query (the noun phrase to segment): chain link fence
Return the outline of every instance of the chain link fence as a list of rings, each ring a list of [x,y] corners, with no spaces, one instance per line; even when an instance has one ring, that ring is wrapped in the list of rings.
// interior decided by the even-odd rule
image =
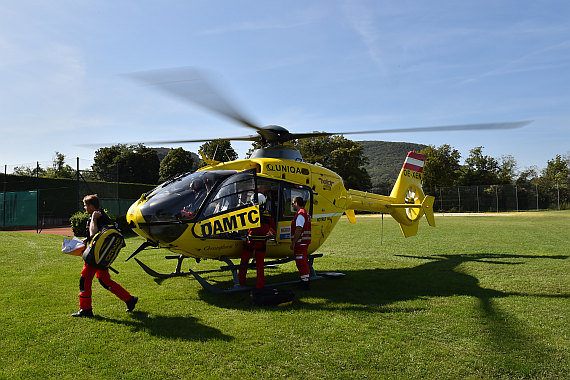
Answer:
[[[510,185],[487,185],[425,188],[424,192],[435,197],[434,211],[439,212],[495,212],[537,210],[553,210],[570,209],[570,183],[542,183],[540,184]]]
[[[111,215],[125,215],[131,204],[140,198],[141,194],[150,191],[155,185],[116,182],[106,182],[95,180],[95,175],[89,170],[74,170],[72,179],[63,179],[45,178],[35,173],[23,175],[9,174],[7,164],[0,176],[0,229],[14,229],[22,227],[39,229],[50,226],[62,226],[69,225],[69,219],[76,211],[83,211],[82,198],[88,194],[98,194],[102,207]],[[31,169],[41,166],[37,162]]]
[[[120,174],[117,168],[108,173],[93,173],[93,171],[78,169],[82,166],[89,167],[92,161],[76,159],[73,179],[55,179],[41,177],[41,172],[36,168],[49,167],[47,162],[16,166],[4,165],[4,173],[0,173],[0,228],[7,229],[22,227],[35,227],[39,230],[43,227],[69,225],[69,219],[75,212],[83,210],[82,199],[85,194],[98,194],[103,207],[112,215],[124,215],[132,203],[139,199],[140,195],[151,190],[155,185],[149,185],[120,182]],[[424,192],[435,197],[434,210],[438,212],[494,212],[536,210],[553,210],[570,209],[570,183],[550,183],[543,181],[535,184],[513,185],[488,185],[424,188]],[[389,194],[392,186],[388,186],[371,189],[374,193]],[[95,179],[104,174],[107,179],[106,183]],[[29,169],[26,175],[20,175],[23,167]]]

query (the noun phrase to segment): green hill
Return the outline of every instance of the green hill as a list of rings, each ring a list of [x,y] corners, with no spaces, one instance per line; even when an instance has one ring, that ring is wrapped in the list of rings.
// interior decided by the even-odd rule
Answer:
[[[366,168],[371,177],[373,186],[372,191],[377,193],[388,194],[396,179],[401,169],[408,152],[414,150],[419,151],[426,147],[426,145],[413,143],[403,142],[373,141],[358,141],[364,148],[364,155],[368,158],[369,162]]]

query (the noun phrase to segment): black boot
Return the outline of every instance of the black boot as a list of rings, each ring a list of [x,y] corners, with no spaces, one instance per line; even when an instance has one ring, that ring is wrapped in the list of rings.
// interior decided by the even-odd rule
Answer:
[[[70,315],[73,317],[92,317],[94,316],[92,310],[93,309],[81,309],[77,312]]]
[[[138,301],[138,297],[132,296],[127,302],[126,300],[127,310],[125,311],[129,312],[131,312],[134,310],[135,306]]]

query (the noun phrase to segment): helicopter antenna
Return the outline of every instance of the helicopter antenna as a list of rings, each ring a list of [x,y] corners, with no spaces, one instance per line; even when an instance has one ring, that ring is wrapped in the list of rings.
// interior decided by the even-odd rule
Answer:
[[[226,149],[224,153],[225,153],[226,157],[228,160],[228,161],[232,161],[233,160],[229,157],[228,152],[229,150],[230,152],[230,149]]]
[[[217,154],[217,151],[219,147],[219,145],[216,145],[216,146],[213,157],[212,158],[214,161]]]

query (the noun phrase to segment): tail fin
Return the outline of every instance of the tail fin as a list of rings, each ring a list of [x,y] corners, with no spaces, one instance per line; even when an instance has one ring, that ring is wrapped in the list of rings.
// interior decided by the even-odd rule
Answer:
[[[433,210],[433,205],[435,198],[431,196],[426,196],[423,192],[421,184],[425,156],[415,152],[409,152],[396,182],[389,197],[396,201],[388,206],[390,214],[398,222],[405,237],[414,236],[417,232],[420,218],[425,214],[429,225],[435,227],[435,222]]]

